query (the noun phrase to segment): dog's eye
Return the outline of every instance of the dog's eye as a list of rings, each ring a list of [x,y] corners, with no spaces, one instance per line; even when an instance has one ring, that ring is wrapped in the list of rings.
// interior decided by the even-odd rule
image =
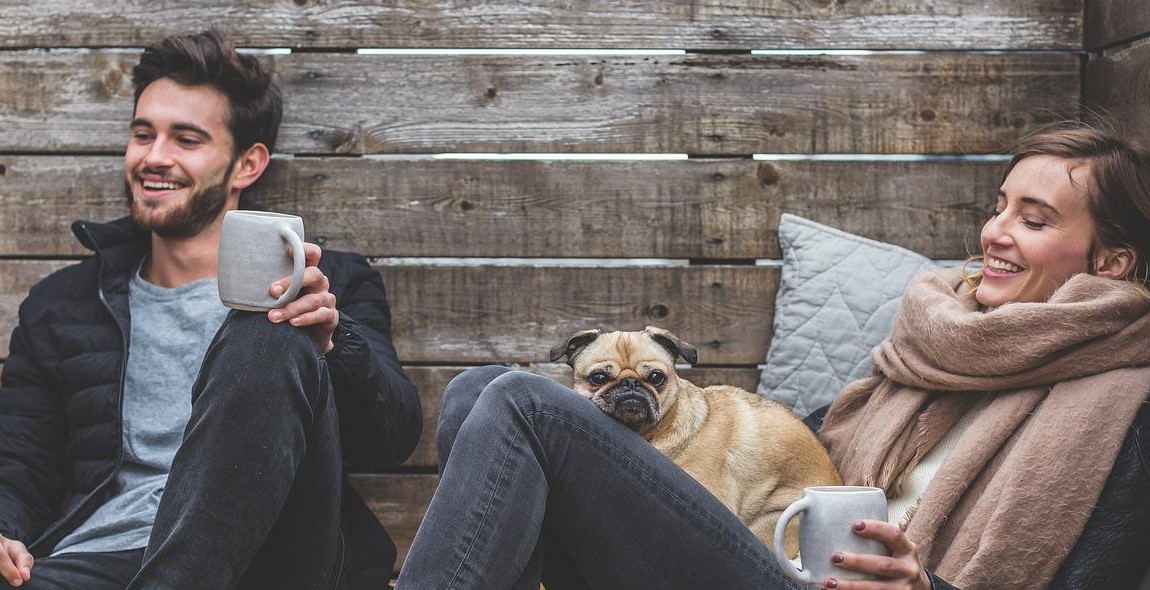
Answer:
[[[657,387],[662,385],[666,380],[665,374],[660,371],[651,371],[647,377],[647,381],[653,385]]]
[[[601,371],[598,371],[591,374],[588,379],[592,384],[597,385],[602,385],[608,382],[610,378],[606,373]]]

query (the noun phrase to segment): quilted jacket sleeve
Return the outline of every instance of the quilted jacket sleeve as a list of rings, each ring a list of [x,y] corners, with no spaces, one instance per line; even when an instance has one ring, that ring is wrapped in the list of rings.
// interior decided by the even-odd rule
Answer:
[[[65,479],[64,455],[65,451],[67,422],[60,393],[51,376],[53,372],[37,353],[33,329],[29,329],[26,316],[29,301],[20,307],[20,322],[12,334],[9,353],[0,378],[0,534],[29,544],[55,518],[64,493]]]
[[[324,253],[320,266],[328,277],[340,312],[340,323],[333,338],[334,348],[327,354],[340,422],[342,445],[345,463],[353,470],[374,470],[399,463],[409,456],[419,439],[422,426],[420,402],[415,388],[401,367],[391,336],[391,314],[382,279],[361,255],[329,251]]]

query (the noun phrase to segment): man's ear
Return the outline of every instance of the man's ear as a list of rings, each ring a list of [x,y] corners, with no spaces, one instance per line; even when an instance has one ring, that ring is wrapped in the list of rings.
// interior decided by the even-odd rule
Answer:
[[[231,190],[243,190],[252,185],[264,172],[270,161],[270,153],[266,145],[259,143],[255,143],[241,154],[233,168],[231,183]]]
[[[1124,246],[1108,248],[1102,250],[1095,259],[1095,275],[1108,278],[1121,279],[1125,278],[1134,270],[1136,263],[1136,254],[1131,247]]]

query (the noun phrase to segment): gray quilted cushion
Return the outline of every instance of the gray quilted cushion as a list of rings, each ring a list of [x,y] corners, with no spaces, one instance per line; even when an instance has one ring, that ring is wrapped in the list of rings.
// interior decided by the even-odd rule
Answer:
[[[782,214],[778,235],[783,253],[781,284],[776,298],[774,332],[757,392],[778,401],[802,416],[831,402],[848,382],[870,373],[869,351],[888,334],[905,287],[913,275],[935,265],[930,259],[903,248],[854,235],[789,214]]]

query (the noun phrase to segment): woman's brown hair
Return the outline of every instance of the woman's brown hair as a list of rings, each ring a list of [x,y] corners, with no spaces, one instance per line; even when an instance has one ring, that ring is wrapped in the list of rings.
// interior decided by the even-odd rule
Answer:
[[[1083,188],[1087,199],[1088,210],[1095,224],[1095,239],[1088,256],[1088,270],[1093,274],[1095,254],[1099,248],[1129,248],[1134,258],[1132,268],[1125,278],[1144,287],[1150,286],[1150,153],[1135,142],[1123,139],[1104,125],[1079,122],[1062,122],[1043,127],[1019,139],[1011,151],[1012,157],[1003,174],[1003,181],[1019,162],[1028,157],[1044,155],[1079,162],[1089,167],[1089,184]],[[967,282],[975,287],[981,279],[981,271],[967,274]]]

